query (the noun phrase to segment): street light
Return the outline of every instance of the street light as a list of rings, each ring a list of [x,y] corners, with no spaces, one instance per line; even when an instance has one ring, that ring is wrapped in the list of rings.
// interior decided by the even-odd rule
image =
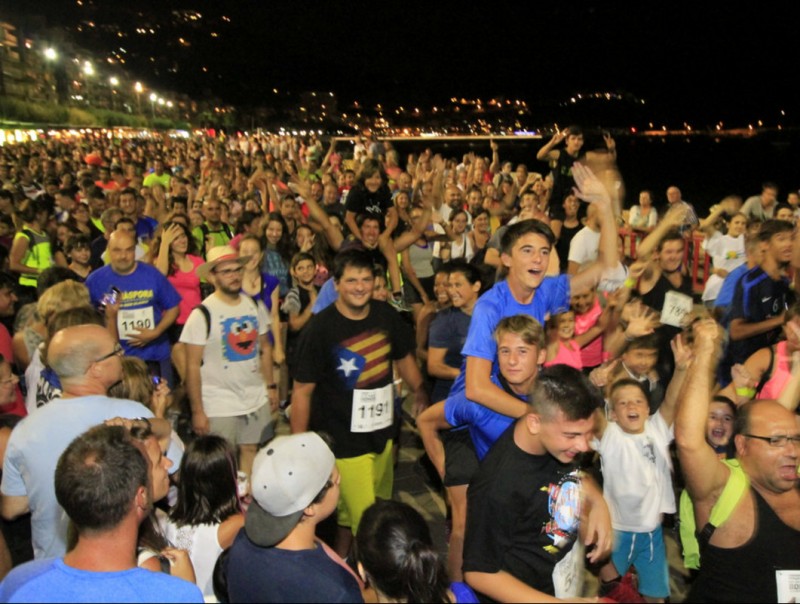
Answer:
[[[57,61],[58,57],[58,53],[55,49],[51,47],[47,47],[44,51],[44,57],[47,62],[53,64]],[[52,69],[53,87],[51,88],[56,89],[56,80],[55,65]],[[58,102],[57,90],[55,95],[56,101],[57,104]],[[47,89],[50,89],[49,85]]]
[[[137,81],[134,86],[135,91],[137,96],[137,103],[138,113],[141,114],[141,94],[143,91],[143,85]]]
[[[94,68],[91,62],[85,60],[82,70],[85,76],[86,92],[86,101],[88,106],[90,104],[89,100],[90,94],[89,87],[90,89],[89,78],[95,74]]]
[[[116,88],[119,84],[119,79],[114,76],[109,77],[109,82],[111,86],[111,105],[112,111],[115,111],[115,102]]]
[[[151,103],[151,109],[153,120],[155,117],[155,104],[157,100],[158,96],[154,93],[149,94],[149,99]]]

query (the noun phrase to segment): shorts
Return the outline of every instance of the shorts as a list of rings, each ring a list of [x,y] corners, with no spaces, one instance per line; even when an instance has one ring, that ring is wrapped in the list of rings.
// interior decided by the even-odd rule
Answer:
[[[273,427],[271,421],[271,413],[269,404],[265,404],[255,411],[245,415],[224,417],[209,417],[210,432],[225,438],[233,445],[261,445],[273,437]]]
[[[468,429],[460,429],[440,432],[445,452],[445,472],[443,482],[444,486],[448,487],[468,485],[470,481],[479,468],[479,461]]]
[[[640,533],[614,530],[614,548],[612,552],[611,559],[616,569],[620,575],[625,575],[631,565],[635,568],[639,577],[639,592],[644,596],[655,598],[665,598],[670,596],[669,583],[669,573],[662,527],[660,525],[650,533]]]
[[[167,330],[167,334],[170,345],[174,346],[175,344],[179,342],[181,334],[183,330],[184,324],[173,323]]]
[[[409,304],[422,304],[422,299],[419,293],[407,278],[404,278],[402,290],[405,301]],[[429,300],[434,300],[435,298],[433,290],[434,276],[429,277],[419,278],[418,279]]]
[[[379,453],[370,453],[356,457],[336,459],[336,464],[340,474],[340,497],[338,505],[338,517],[337,522],[339,526],[350,528],[355,536],[362,516],[365,510],[375,502],[376,498],[391,499],[394,474],[392,449],[393,441],[389,439],[383,451]]]

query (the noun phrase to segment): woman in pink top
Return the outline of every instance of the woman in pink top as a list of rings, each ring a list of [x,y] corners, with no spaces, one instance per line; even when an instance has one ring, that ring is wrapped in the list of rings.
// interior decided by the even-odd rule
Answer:
[[[188,227],[181,222],[168,222],[164,224],[158,249],[158,255],[154,262],[156,268],[165,275],[181,296],[179,316],[169,331],[170,341],[173,345],[172,358],[182,382],[185,376],[185,347],[178,341],[184,325],[191,311],[202,302],[201,295],[200,280],[196,273],[197,267],[203,264],[203,259],[197,255],[195,242]]]
[[[762,348],[751,355],[743,365],[735,365],[732,370],[733,381],[719,393],[741,404],[753,398],[764,399],[778,399],[791,376],[794,353],[800,353],[800,303],[796,303],[786,311],[783,331],[786,339],[771,347]]]

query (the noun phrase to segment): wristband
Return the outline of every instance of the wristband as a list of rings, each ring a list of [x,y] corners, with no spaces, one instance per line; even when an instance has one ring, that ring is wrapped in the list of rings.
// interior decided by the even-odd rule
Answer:
[[[735,390],[736,394],[743,397],[752,398],[755,396],[756,392],[755,388],[743,387],[736,387]]]
[[[267,387],[269,389],[277,389],[277,384],[268,384]]]
[[[632,278],[627,278],[624,282],[624,287],[628,287],[626,288],[633,289],[636,285],[636,280]]]

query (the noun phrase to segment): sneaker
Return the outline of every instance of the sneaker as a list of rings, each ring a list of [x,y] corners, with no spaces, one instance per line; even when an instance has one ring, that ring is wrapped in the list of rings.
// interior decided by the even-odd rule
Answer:
[[[643,603],[647,601],[639,594],[635,586],[632,573],[628,573],[619,580],[617,580],[607,583],[601,583],[598,593],[598,597],[602,598],[606,601],[611,601],[623,603]]]
[[[398,312],[412,312],[412,308],[407,304],[403,298],[398,298],[390,297],[388,301],[391,306]]]

